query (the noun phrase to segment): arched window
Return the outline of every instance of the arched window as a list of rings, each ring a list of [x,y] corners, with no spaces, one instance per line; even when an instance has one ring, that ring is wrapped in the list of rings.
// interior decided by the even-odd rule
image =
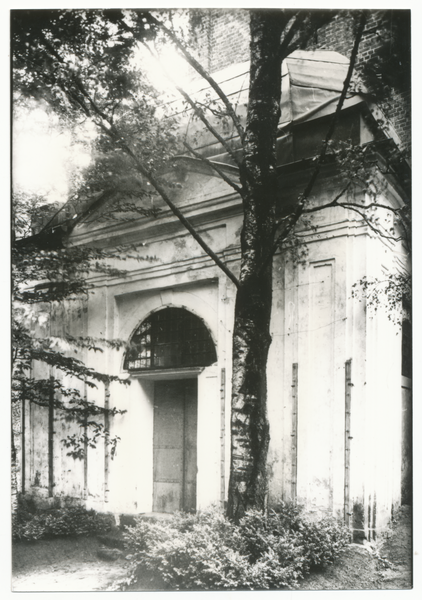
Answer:
[[[172,368],[207,366],[216,361],[216,351],[210,334],[203,322],[196,316],[184,309],[178,308],[166,308],[150,315],[138,328],[133,335],[124,362],[124,368],[129,371]]]

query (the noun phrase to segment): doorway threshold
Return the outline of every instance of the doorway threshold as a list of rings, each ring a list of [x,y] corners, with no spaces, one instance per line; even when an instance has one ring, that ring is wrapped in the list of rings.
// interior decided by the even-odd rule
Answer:
[[[148,371],[135,371],[130,373],[131,377],[141,379],[164,380],[186,379],[195,378],[204,370],[204,367],[185,367],[187,368],[167,369],[152,369]]]
[[[147,513],[141,513],[137,515],[140,518],[150,520],[154,519],[159,520],[169,520],[173,517],[173,513],[151,512]]]

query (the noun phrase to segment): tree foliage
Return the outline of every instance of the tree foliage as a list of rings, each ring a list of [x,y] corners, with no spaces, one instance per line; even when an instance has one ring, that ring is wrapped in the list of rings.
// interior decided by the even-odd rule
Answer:
[[[157,95],[130,61],[136,39],[129,33],[123,11],[14,11],[12,21],[13,79],[14,107],[25,106],[29,99],[35,100],[59,117],[62,126],[76,131],[90,119],[99,127],[91,147],[96,159],[85,172],[83,180],[74,190],[65,208],[47,204],[43,198],[29,196],[16,191],[13,203],[13,243],[12,256],[13,282],[13,378],[12,401],[17,404],[27,401],[58,411],[79,426],[79,433],[70,434],[64,441],[70,455],[81,459],[89,446],[93,446],[103,437],[114,452],[119,437],[109,438],[104,419],[122,411],[97,406],[86,398],[86,388],[108,385],[112,381],[127,382],[86,367],[87,352],[102,352],[122,345],[117,340],[94,340],[72,336],[69,331],[61,331],[59,335],[48,335],[41,326],[50,324],[52,312],[65,302],[70,312],[86,300],[92,288],[90,278],[93,274],[125,276],[124,269],[110,266],[111,262],[132,258],[139,259],[138,247],[125,246],[107,250],[86,246],[69,246],[65,241],[66,233],[86,211],[107,204],[102,219],[157,215],[158,210],[150,205],[150,194],[138,172],[121,148],[129,137],[133,148],[149,165],[159,168],[174,149],[175,137],[172,124],[156,118]],[[149,39],[153,33],[140,12],[136,28],[143,40]],[[50,374],[47,378],[33,378],[31,368],[34,362],[48,366]],[[119,143],[114,139],[116,121],[119,125]]]
[[[21,196],[15,203],[16,238],[12,250],[12,279],[13,283],[12,326],[12,404],[18,406],[26,402],[57,411],[67,420],[71,420],[81,428],[81,434],[72,434],[64,440],[68,453],[76,458],[83,458],[85,445],[94,445],[100,437],[107,438],[113,453],[119,438],[108,438],[103,419],[122,411],[114,408],[107,409],[87,400],[86,389],[120,380],[116,377],[104,374],[86,366],[85,358],[87,352],[102,352],[109,347],[120,347],[120,342],[74,337],[65,327],[66,319],[62,319],[59,333],[53,330],[51,323],[53,313],[59,310],[63,318],[66,312],[83,311],[84,300],[90,292],[89,275],[93,272],[122,275],[122,270],[110,268],[107,262],[111,255],[96,249],[57,247],[57,238],[51,248],[51,240],[43,244],[43,237],[28,236],[28,226],[34,214],[39,217],[39,198],[27,200]],[[33,376],[33,364],[44,365],[45,377]]]

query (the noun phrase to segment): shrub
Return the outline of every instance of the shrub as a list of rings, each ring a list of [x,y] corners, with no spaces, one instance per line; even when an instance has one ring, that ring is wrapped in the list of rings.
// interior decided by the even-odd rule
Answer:
[[[304,549],[308,569],[319,567],[323,567],[334,562],[340,552],[351,540],[351,533],[348,529],[338,522],[331,518],[326,518],[313,522],[304,520],[300,525],[299,531]]]
[[[94,534],[109,531],[112,525],[110,516],[105,515],[101,515],[92,510],[87,510],[81,507],[58,508],[38,509],[29,502],[23,500],[19,502],[18,509],[12,521],[12,531],[13,539],[31,541],[48,538],[63,536],[70,536]]]
[[[242,556],[237,554],[236,547],[241,541],[235,526],[227,520],[217,510],[193,515],[176,514],[168,521],[149,521],[138,519],[136,526],[128,528],[125,536],[132,558],[135,569],[140,565],[145,569],[158,575],[163,587],[174,589],[216,589],[236,587],[236,576],[244,568]]]
[[[308,573],[311,568],[323,567],[333,562],[340,552],[351,540],[351,533],[347,528],[332,517],[327,517],[317,520],[312,520],[304,514],[302,507],[288,503],[281,503],[274,510],[270,510],[267,515],[259,511],[249,511],[239,524],[242,536],[246,543],[250,555],[254,560],[271,547],[276,551],[282,564],[291,564],[300,565],[302,573]]]
[[[140,574],[147,572],[154,576],[158,588],[175,590],[268,589],[295,588],[300,580],[313,568],[333,561],[340,551],[351,540],[348,530],[333,519],[324,519],[314,522],[308,521],[303,515],[300,507],[281,503],[276,509],[265,514],[259,511],[249,511],[237,526],[216,509],[193,515],[177,514],[167,521],[137,519],[136,526],[127,528],[125,536],[132,563],[132,575],[126,583],[136,581]]]
[[[291,520],[285,514],[276,512],[272,509],[266,514],[260,511],[254,510],[250,510],[239,523],[239,530],[245,546],[246,551],[252,562],[257,561],[267,554],[272,551],[276,554],[278,562],[282,565],[294,567],[296,571],[300,574],[303,569],[305,561],[304,550],[301,537],[296,530],[296,516]]]

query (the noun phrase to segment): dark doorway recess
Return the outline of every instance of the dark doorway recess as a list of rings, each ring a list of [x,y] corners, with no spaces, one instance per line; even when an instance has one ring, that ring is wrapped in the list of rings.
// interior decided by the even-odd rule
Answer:
[[[153,456],[153,512],[159,512],[172,513],[179,510],[188,511],[196,511],[197,440],[197,379],[186,380],[162,381],[155,381],[154,410]]]
[[[124,361],[124,368],[130,371],[203,366],[208,366],[216,361],[216,353],[214,344],[210,334],[203,321],[197,316],[182,308],[168,307],[152,314],[142,322],[133,335],[130,342],[130,346]]]

